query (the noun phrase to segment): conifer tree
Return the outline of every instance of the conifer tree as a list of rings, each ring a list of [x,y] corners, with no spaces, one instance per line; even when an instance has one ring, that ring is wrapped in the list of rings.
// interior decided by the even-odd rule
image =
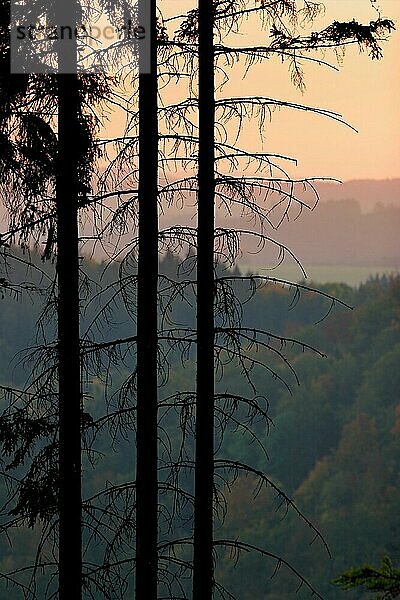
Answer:
[[[142,14],[149,10],[149,20],[148,42],[139,55],[139,125],[138,226],[137,318],[137,358],[136,373],[137,381],[136,494],[136,600],[157,600],[157,590],[158,473],[158,284],[158,95],[157,72],[157,28],[156,1],[141,0]],[[150,69],[145,70],[145,64],[148,60]],[[143,52],[149,52],[151,56],[143,56]]]
[[[57,279],[58,290],[57,309],[58,337],[59,433],[59,600],[81,599],[82,595],[82,502],[81,479],[81,415],[82,411],[79,322],[80,318],[79,291],[78,204],[83,188],[80,176],[87,168],[85,164],[87,157],[84,146],[86,132],[82,132],[82,119],[77,68],[77,42],[74,36],[69,40],[61,40],[58,52],[57,99],[58,103],[58,147],[56,167]],[[74,26],[79,22],[78,3],[74,0],[68,0],[56,6],[57,27]]]
[[[198,26],[199,80],[198,102],[199,120],[197,238],[197,360],[196,399],[196,430],[194,532],[193,583],[193,600],[201,600],[212,597],[213,581],[213,495],[214,483],[213,479],[214,445],[214,393],[214,275],[215,179],[214,170],[215,154],[214,149],[215,139],[214,56],[214,4],[212,0],[199,3]]]

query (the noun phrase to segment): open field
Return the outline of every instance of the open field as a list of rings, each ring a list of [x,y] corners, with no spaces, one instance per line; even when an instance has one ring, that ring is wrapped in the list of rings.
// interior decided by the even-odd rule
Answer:
[[[340,282],[355,287],[365,282],[371,277],[378,275],[382,275],[399,274],[400,267],[376,266],[338,265],[306,265],[304,268],[306,272],[308,281],[312,281],[316,283]],[[240,270],[243,274],[249,271],[253,273],[258,273],[292,281],[300,281],[304,278],[299,266],[293,265],[282,265],[273,270],[267,269],[262,265],[258,266],[239,265]]]

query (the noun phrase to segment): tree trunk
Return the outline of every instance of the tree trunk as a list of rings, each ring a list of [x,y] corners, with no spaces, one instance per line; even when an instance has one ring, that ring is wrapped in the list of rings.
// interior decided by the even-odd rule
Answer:
[[[76,44],[74,39],[69,43],[63,42],[59,52],[58,96],[58,154],[56,184],[57,230],[58,323],[59,427],[59,475],[60,479],[59,496],[59,600],[80,600],[82,587],[81,524],[82,519],[81,480],[81,434],[80,430],[81,408],[80,356],[79,339],[79,267],[78,244],[78,201],[79,185],[77,144],[79,139],[79,118],[80,104],[77,75],[72,72],[76,66]],[[69,20],[76,16],[76,4],[68,1]],[[67,9],[65,0],[58,16],[58,23],[62,24]]]
[[[76,99],[75,89],[76,77],[68,75],[59,75],[59,164],[56,193],[57,207],[57,263],[58,285],[58,357],[59,379],[60,445],[59,449],[60,473],[60,600],[79,599],[81,595],[81,449],[80,429],[81,407],[79,337],[79,278],[76,169],[74,162],[74,126]]]
[[[195,494],[194,551],[193,600],[211,600],[213,587],[213,469],[214,447],[214,219],[214,198],[215,186],[214,163],[214,133],[215,111],[214,78],[213,13],[213,0],[202,0],[199,4],[199,145],[197,269],[197,377],[196,424]]]
[[[143,52],[150,51],[148,72],[142,72],[146,67],[146,56],[140,57],[139,94],[139,246],[138,269],[137,323],[137,456],[136,479],[136,600],[157,600],[157,542],[158,492],[157,461],[158,430],[157,347],[158,340],[157,331],[158,240],[158,167],[157,60],[156,0],[140,0],[148,6],[143,8],[150,11],[150,30],[147,34],[150,38],[149,48],[144,47]]]

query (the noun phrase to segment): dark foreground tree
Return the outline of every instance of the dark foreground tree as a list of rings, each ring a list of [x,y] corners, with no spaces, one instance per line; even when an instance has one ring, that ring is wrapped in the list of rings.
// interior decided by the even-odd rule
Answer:
[[[139,212],[138,229],[137,320],[137,426],[136,449],[136,599],[141,600],[157,600],[157,583],[158,479],[158,286],[158,123],[157,34],[156,0],[141,0],[139,15],[149,11],[149,23],[150,29],[147,33],[148,42],[141,52],[139,63],[139,166],[138,198]]]
[[[48,542],[46,527],[58,512],[58,539],[55,545],[58,551],[59,598],[82,598],[82,527],[81,448],[82,402],[79,328],[80,311],[79,282],[78,208],[86,203],[94,154],[91,121],[84,113],[84,106],[89,97],[94,102],[99,96],[94,79],[86,81],[77,75],[77,40],[72,34],[70,41],[64,40],[55,50],[60,75],[14,75],[9,73],[3,76],[8,85],[2,87],[16,90],[2,101],[5,112],[2,134],[8,133],[7,145],[8,177],[3,177],[13,195],[6,205],[9,210],[9,230],[6,238],[13,243],[16,239],[29,246],[46,234],[47,240],[42,254],[44,260],[51,258],[56,246],[57,341],[54,364],[51,345],[37,349],[50,361],[43,361],[40,374],[34,369],[31,382],[24,391],[16,391],[3,416],[2,442],[14,453],[13,466],[17,467],[30,459],[30,467],[20,479],[16,504],[8,513],[16,518],[8,526],[15,527],[17,522],[34,527],[37,521],[44,520],[44,536],[38,547],[37,563],[41,562],[41,552]],[[73,29],[70,24],[80,22],[81,14],[78,2],[71,0],[38,7],[37,18],[55,19],[59,28]],[[33,575],[27,591],[34,594],[37,564],[30,567]],[[56,409],[53,390],[56,386],[58,400]],[[57,122],[57,135],[51,128]]]
[[[240,302],[236,296],[234,278],[216,276],[215,265],[218,252],[233,262],[239,253],[244,237],[256,238],[260,247],[274,242],[265,232],[272,225],[271,214],[263,205],[269,195],[276,199],[272,206],[285,206],[282,219],[288,216],[291,203],[298,203],[300,210],[305,206],[295,195],[298,184],[310,185],[307,181],[294,181],[279,164],[281,157],[239,149],[237,143],[229,144],[226,140],[229,136],[227,122],[234,117],[239,121],[236,143],[245,117],[258,114],[261,120],[273,102],[270,98],[223,98],[216,103],[215,89],[221,89],[215,81],[214,69],[219,75],[227,70],[243,58],[247,69],[276,54],[290,63],[294,82],[301,87],[303,83],[301,61],[310,59],[308,52],[328,48],[337,48],[353,42],[369,48],[372,58],[380,58],[379,38],[394,27],[390,21],[379,20],[366,26],[355,23],[334,23],[322,31],[303,37],[297,34],[295,26],[299,19],[313,21],[322,8],[317,3],[277,2],[264,2],[245,5],[241,2],[219,0],[199,3],[199,7],[188,14],[181,28],[181,40],[189,40],[189,55],[196,48],[198,55],[199,83],[198,103],[199,123],[198,143],[199,147],[197,257],[197,358],[195,492],[193,587],[193,599],[211,599],[214,587],[213,547],[237,548],[238,553],[247,548],[245,543],[213,540],[214,472],[216,468],[236,473],[240,471],[251,472],[251,466],[215,460],[215,421],[216,416],[214,387],[215,367],[231,362],[237,363],[254,392],[257,387],[250,374],[258,360],[244,347],[254,344],[255,350],[263,347],[277,353],[287,362],[279,349],[270,344],[271,334],[242,326],[240,315]],[[259,16],[262,31],[269,25],[272,39],[270,45],[239,47],[229,45],[229,35],[240,31],[241,23],[252,13]],[[261,227],[259,232],[221,227],[215,231],[215,201],[218,197],[229,213],[235,212],[235,205]],[[252,175],[232,175],[233,170],[251,166],[256,169]],[[218,121],[218,134],[216,127],[216,106],[223,114]],[[282,257],[286,249],[281,245],[278,251]],[[259,473],[261,482],[269,479]]]
[[[58,100],[58,149],[56,169],[57,276],[58,290],[57,309],[58,339],[59,435],[59,600],[81,599],[82,595],[82,508],[81,473],[81,414],[82,410],[79,323],[80,317],[79,288],[78,204],[83,191],[81,176],[87,169],[85,162],[88,158],[84,146],[84,137],[81,102],[77,69],[77,42],[74,38],[60,42],[58,54],[57,96]],[[77,0],[68,0],[61,5],[58,1],[56,13],[58,27],[81,22]]]
[[[231,261],[237,257],[240,237],[252,233],[247,231],[231,231],[221,228],[214,232],[214,197],[218,197],[224,205],[236,204],[255,216],[264,225],[270,225],[269,216],[257,202],[257,193],[267,190],[275,194],[277,205],[283,202],[289,206],[297,201],[301,209],[304,205],[296,196],[293,190],[308,182],[291,180],[282,169],[274,164],[285,157],[249,152],[215,139],[214,60],[216,55],[234,62],[243,55],[250,64],[276,54],[292,61],[294,72],[298,74],[298,61],[307,59],[307,51],[327,45],[335,47],[339,40],[332,37],[332,30],[309,39],[288,38],[275,28],[271,45],[259,48],[231,48],[213,43],[213,31],[209,29],[211,14],[219,31],[224,28],[215,22],[227,20],[237,24],[243,15],[242,7],[231,3],[215,3],[205,17],[208,44],[199,55],[200,73],[200,100],[189,97],[186,101],[160,111],[170,123],[170,133],[160,136],[165,144],[170,141],[176,152],[162,154],[163,170],[168,161],[188,164],[195,159],[191,156],[199,143],[199,176],[176,180],[161,187],[158,195],[168,198],[182,197],[198,192],[199,206],[198,224],[201,236],[188,227],[170,228],[162,232],[162,241],[174,239],[177,247],[185,245],[198,248],[197,269],[198,326],[196,332],[180,327],[160,332],[158,339],[186,349],[200,343],[197,356],[199,361],[197,399],[198,420],[196,430],[197,458],[193,465],[196,481],[195,513],[202,512],[204,518],[195,518],[194,552],[195,574],[194,595],[200,585],[199,595],[212,592],[214,583],[212,549],[218,546],[245,551],[251,546],[212,538],[214,467],[236,475],[241,471],[252,472],[250,466],[228,461],[215,461],[213,449],[214,441],[214,357],[221,367],[226,359],[239,365],[246,379],[257,361],[251,352],[244,352],[243,346],[268,349],[288,363],[276,347],[292,340],[240,326],[231,315],[240,312],[234,293],[237,277],[215,277],[216,256],[229,256]],[[264,98],[221,99],[217,105],[226,119],[231,115],[248,115],[269,110],[270,105],[287,105],[293,108],[306,108]],[[186,20],[190,41],[186,46],[180,38],[170,45],[177,62],[187,53],[191,56],[186,64],[190,73],[198,51],[198,24],[200,29],[200,13],[193,11]],[[215,180],[215,151],[217,147],[219,165],[225,160],[235,165],[251,160],[268,171],[275,170],[275,177],[235,177],[218,168],[218,181]],[[264,24],[276,18],[277,22],[284,16],[295,17],[296,3],[263,3],[252,8],[254,12],[265,10]],[[216,396],[221,403],[246,404],[253,407],[258,414],[265,414],[256,401],[231,394],[221,394]],[[187,411],[193,404],[193,394],[186,392],[175,396],[176,410]],[[199,109],[200,139],[194,134],[188,112]],[[179,461],[165,466],[176,472],[183,466],[189,468],[180,455]],[[137,341],[130,338],[109,343],[113,349]],[[263,245],[272,241],[265,233],[255,235]],[[214,308],[225,325],[214,327]],[[256,287],[270,278],[251,278],[251,285]],[[222,419],[233,419],[233,412],[221,408]],[[181,281],[177,287],[192,289],[193,281]],[[158,547],[162,552],[180,542],[176,540]],[[354,33],[357,28],[350,27],[348,39],[359,41]],[[169,410],[175,401],[170,398],[162,406]],[[257,473],[263,484],[272,483],[263,474]],[[147,447],[152,448],[153,439],[150,435]],[[120,192],[129,195],[133,191],[125,189]],[[182,545],[191,544],[194,540],[186,540]],[[123,140],[127,147],[132,140]],[[276,244],[282,253],[286,249]],[[181,562],[189,569],[187,560]],[[214,247],[216,234],[218,247]],[[285,181],[278,176],[283,173]]]
[[[197,237],[197,360],[196,394],[195,467],[195,479],[193,581],[193,600],[202,600],[212,597],[213,583],[213,546],[214,438],[214,298],[215,294],[214,279],[215,178],[214,171],[215,155],[214,151],[215,139],[214,56],[214,0],[205,0],[199,4],[198,27],[198,103],[199,119]]]

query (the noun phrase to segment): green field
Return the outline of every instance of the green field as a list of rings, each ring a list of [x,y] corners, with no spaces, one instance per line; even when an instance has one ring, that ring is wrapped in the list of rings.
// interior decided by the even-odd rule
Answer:
[[[399,267],[379,266],[333,265],[308,265],[304,267],[308,280],[321,284],[326,283],[337,282],[344,283],[353,287],[356,287],[365,282],[372,277],[399,273]],[[292,281],[299,281],[305,279],[298,265],[282,265],[274,269],[267,269],[263,266],[255,265],[239,265],[241,273],[252,272]]]

